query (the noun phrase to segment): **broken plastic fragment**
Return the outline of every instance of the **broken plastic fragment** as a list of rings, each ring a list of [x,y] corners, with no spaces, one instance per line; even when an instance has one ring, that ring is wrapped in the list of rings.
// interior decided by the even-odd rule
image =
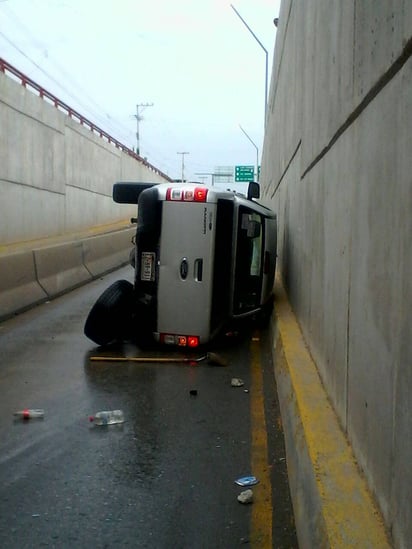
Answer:
[[[247,477],[242,477],[236,480],[235,481],[236,484],[240,486],[248,486],[255,485],[259,483],[259,480],[254,476],[245,476]]]

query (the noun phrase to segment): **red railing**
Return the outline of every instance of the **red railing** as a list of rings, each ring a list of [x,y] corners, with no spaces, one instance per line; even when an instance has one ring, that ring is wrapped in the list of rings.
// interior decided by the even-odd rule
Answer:
[[[41,98],[49,101],[58,109],[65,113],[71,118],[78,121],[81,125],[87,127],[91,131],[108,142],[140,162],[152,171],[169,181],[173,181],[170,177],[138,155],[131,149],[123,144],[75,110],[38,84],[12,65],[0,57],[0,71],[6,74],[11,74],[18,79],[23,86],[37,92]]]

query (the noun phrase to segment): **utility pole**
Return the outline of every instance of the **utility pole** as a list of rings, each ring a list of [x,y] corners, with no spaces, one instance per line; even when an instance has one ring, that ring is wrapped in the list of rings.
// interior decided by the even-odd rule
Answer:
[[[182,173],[181,180],[183,184],[184,182],[184,156],[187,154],[191,154],[188,152],[177,152],[177,154],[181,154],[182,156]]]
[[[139,112],[139,107],[143,107],[144,108],[148,107],[153,106],[153,103],[142,103],[136,105],[136,113],[134,116],[136,119],[137,130],[136,131],[136,144],[137,144],[136,148],[136,152],[139,156],[140,154],[140,143],[139,126],[139,122],[144,119],[143,118]]]

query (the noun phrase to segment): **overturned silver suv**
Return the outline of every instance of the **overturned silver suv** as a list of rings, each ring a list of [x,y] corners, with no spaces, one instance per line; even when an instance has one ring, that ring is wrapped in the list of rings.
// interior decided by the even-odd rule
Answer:
[[[259,184],[250,182],[247,196],[214,187],[187,183],[157,184],[121,182],[113,186],[113,200],[119,203],[138,204],[137,227],[132,262],[135,269],[134,284],[125,280],[118,280],[102,294],[89,313],[85,326],[85,335],[99,345],[130,339],[138,341],[150,339],[162,344],[193,348],[207,343],[239,321],[252,318],[270,318],[273,305],[273,290],[276,261],[277,229],[275,213],[255,200],[259,195]]]

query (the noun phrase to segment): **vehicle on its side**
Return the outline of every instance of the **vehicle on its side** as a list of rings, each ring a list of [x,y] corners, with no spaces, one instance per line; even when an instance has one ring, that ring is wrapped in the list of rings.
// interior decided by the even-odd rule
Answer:
[[[193,348],[207,343],[239,321],[250,318],[270,318],[273,305],[273,291],[276,262],[277,235],[276,214],[256,201],[259,196],[259,185],[253,182],[249,183],[247,196],[213,186],[185,183],[156,184],[120,182],[113,185],[113,200],[118,203],[137,204],[138,210],[135,244],[131,262],[135,269],[133,284],[125,280],[118,280],[102,294],[89,313],[85,326],[85,334],[97,344],[104,345],[117,341],[132,339],[139,341],[149,338],[162,344]]]

